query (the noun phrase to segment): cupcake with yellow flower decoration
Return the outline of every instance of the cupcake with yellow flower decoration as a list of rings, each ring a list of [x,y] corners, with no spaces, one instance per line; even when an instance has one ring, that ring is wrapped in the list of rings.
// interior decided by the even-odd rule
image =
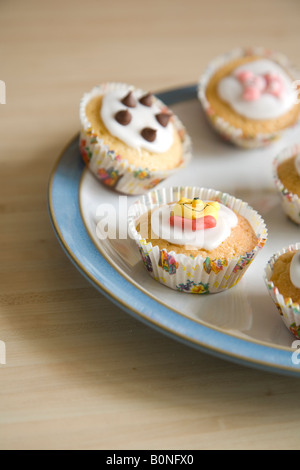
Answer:
[[[173,187],[154,191],[144,196],[129,208],[129,234],[136,242],[146,269],[153,278],[163,284],[177,291],[198,294],[221,292],[237,284],[267,239],[267,230],[262,217],[246,203],[227,194],[210,189],[191,187]]]
[[[81,101],[80,108],[81,131],[80,138],[80,150],[84,161],[88,167],[101,182],[123,193],[130,194],[142,194],[152,188],[187,164],[191,156],[191,146],[190,139],[178,118],[157,98],[151,94],[122,83],[106,83],[96,87],[90,92],[85,94]]]

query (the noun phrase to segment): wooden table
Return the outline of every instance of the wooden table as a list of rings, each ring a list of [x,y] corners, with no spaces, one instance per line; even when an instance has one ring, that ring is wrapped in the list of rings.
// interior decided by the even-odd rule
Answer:
[[[152,91],[196,82],[207,62],[217,54],[238,45],[261,45],[282,51],[299,65],[300,5],[296,0],[239,1],[155,0],[151,2],[102,0],[70,1],[9,0],[0,3],[0,77],[7,85],[6,105],[0,105],[0,154],[1,158],[0,207],[1,226],[0,237],[1,262],[0,269],[0,338],[7,346],[7,365],[0,365],[0,449],[229,449],[300,448],[300,381],[238,366],[201,353],[165,337],[127,315],[99,293],[80,275],[61,250],[50,225],[47,210],[47,184],[50,172],[62,147],[78,130],[78,104],[82,93],[100,81],[121,80]]]

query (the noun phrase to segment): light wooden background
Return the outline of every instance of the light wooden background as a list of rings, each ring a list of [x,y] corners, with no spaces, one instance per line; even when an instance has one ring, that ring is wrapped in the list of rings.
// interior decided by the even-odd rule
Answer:
[[[76,448],[85,449],[139,449],[300,448],[300,381],[238,366],[198,352],[169,339],[136,321],[113,305],[87,283],[62,252],[51,228],[47,212],[46,193],[49,174],[62,147],[78,130],[78,103],[82,93],[103,80],[122,80],[153,91],[195,82],[209,59],[238,45],[263,45],[284,52],[299,65],[300,5],[298,0],[239,1],[155,0],[151,1],[77,0],[0,0],[0,78],[7,84],[7,105],[0,105],[0,219],[0,338],[7,344],[7,366],[0,366],[0,449]]]

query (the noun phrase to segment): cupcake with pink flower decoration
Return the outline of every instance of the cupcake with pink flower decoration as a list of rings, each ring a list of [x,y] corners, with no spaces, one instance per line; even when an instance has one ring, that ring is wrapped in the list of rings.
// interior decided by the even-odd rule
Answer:
[[[265,146],[278,139],[284,130],[294,125],[299,121],[300,113],[299,89],[297,88],[296,73],[292,69],[286,57],[262,48],[254,48],[250,49],[236,49],[212,62],[201,78],[199,84],[198,95],[206,114],[214,128],[226,139],[237,145],[248,148],[252,148]]]

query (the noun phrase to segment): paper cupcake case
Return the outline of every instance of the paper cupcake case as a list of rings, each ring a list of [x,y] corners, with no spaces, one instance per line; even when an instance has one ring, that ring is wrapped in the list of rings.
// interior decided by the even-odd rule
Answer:
[[[195,294],[204,294],[221,292],[236,285],[245,273],[257,254],[264,245],[267,239],[267,230],[262,217],[246,203],[227,194],[209,189],[192,187],[184,188],[165,188],[151,192],[135,203],[129,210],[129,234],[135,240],[144,264],[148,272],[156,281],[177,291]],[[179,200],[182,197],[191,198],[198,197],[203,200],[215,200],[225,205],[246,218],[250,223],[256,234],[258,240],[256,246],[252,251],[234,259],[217,259],[213,260],[208,257],[204,258],[200,256],[194,258],[183,254],[177,254],[172,251],[160,250],[158,246],[154,246],[146,241],[136,230],[137,221],[142,214],[161,205]]]
[[[281,181],[278,176],[278,166],[286,160],[294,156],[300,152],[300,143],[285,149],[274,159],[273,164],[273,174],[275,185],[280,195],[281,199],[282,207],[284,211],[290,219],[292,219],[295,223],[300,224],[300,199],[297,195],[292,193],[285,187]]]
[[[264,279],[270,295],[276,306],[280,314],[283,321],[286,326],[296,338],[300,339],[300,306],[298,303],[294,303],[292,299],[288,298],[285,299],[271,280],[274,265],[278,258],[283,254],[289,251],[295,251],[300,249],[300,243],[297,243],[284,248],[273,255],[268,262],[265,271]]]
[[[113,150],[104,144],[103,140],[94,133],[91,125],[86,116],[85,109],[89,100],[96,96],[101,95],[109,91],[120,87],[127,91],[128,85],[120,83],[106,83],[96,87],[90,92],[85,94],[82,99],[80,105],[80,118],[81,122],[80,143],[80,149],[83,160],[92,173],[104,184],[122,193],[132,195],[142,194],[152,189],[167,178],[186,166],[191,158],[191,140],[180,120],[175,116],[173,116],[173,123],[178,132],[182,142],[183,156],[181,164],[174,169],[153,171],[146,168],[136,167],[130,164]],[[161,101],[155,98],[157,103],[162,107],[166,107]]]
[[[206,97],[206,88],[211,78],[219,68],[223,67],[227,63],[233,60],[249,56],[256,55],[273,60],[290,72],[292,76],[297,76],[295,71],[291,69],[288,59],[284,55],[259,47],[253,48],[238,48],[233,50],[228,53],[218,57],[211,62],[201,77],[198,84],[198,97],[209,121],[213,128],[220,134],[223,139],[243,148],[259,148],[267,146],[280,138],[284,130],[272,133],[260,134],[249,136],[244,135],[242,129],[232,126],[216,113]]]

